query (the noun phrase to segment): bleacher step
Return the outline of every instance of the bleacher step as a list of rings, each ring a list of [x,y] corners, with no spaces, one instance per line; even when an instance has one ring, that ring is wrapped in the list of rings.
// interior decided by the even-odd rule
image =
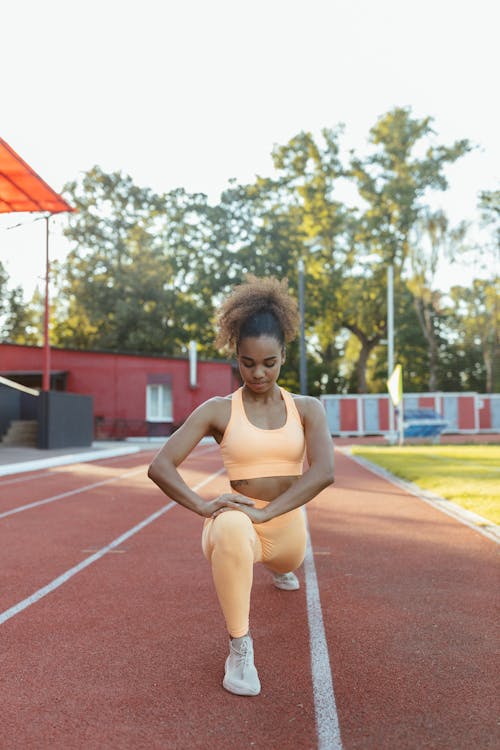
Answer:
[[[38,422],[35,420],[13,420],[10,424],[8,429],[1,441],[2,445],[37,447],[38,443]]]

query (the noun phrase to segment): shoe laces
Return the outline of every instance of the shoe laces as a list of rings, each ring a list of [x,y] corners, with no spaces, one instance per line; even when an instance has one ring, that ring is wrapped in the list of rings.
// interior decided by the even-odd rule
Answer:
[[[247,640],[243,640],[240,645],[238,649],[234,646],[232,647],[232,651],[236,657],[237,665],[238,667],[242,666],[244,670],[248,665],[250,658],[251,650],[249,644]]]
[[[278,574],[274,574],[275,581],[276,580],[284,582],[288,582],[294,579],[294,574],[290,572],[286,572],[288,573]]]

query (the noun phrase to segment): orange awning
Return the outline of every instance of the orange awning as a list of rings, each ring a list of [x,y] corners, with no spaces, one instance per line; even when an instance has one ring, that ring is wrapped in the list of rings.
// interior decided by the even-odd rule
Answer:
[[[43,212],[56,213],[74,210],[64,199],[47,185],[44,180],[0,137],[0,213],[21,212]]]

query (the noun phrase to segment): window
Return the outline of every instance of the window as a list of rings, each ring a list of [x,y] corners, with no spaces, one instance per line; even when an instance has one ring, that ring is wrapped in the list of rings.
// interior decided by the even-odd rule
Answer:
[[[171,422],[173,418],[172,415],[172,393],[170,384],[148,384],[146,394],[146,420],[152,422]]]

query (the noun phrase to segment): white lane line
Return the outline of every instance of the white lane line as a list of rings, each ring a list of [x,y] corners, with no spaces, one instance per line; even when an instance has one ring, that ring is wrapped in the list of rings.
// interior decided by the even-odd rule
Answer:
[[[334,692],[332,675],[324,626],[319,590],[306,509],[304,508],[307,536],[307,544],[304,564],[306,587],[306,598],[311,650],[311,666],[318,744],[318,750],[342,750],[339,723]]]
[[[28,597],[1,613],[0,614],[0,625],[38,601],[59,587],[79,572],[98,560],[113,549],[120,546],[125,541],[177,505],[177,502],[172,501],[115,539],[110,543],[82,561],[53,580],[48,584],[38,590]],[[192,488],[195,492],[200,489],[221,474],[225,470],[221,468]]]
[[[145,473],[145,466],[140,467],[142,468],[131,471],[94,483],[41,500],[11,509],[0,513],[0,519],[33,508],[46,504],[77,494],[114,482],[141,473]]]
[[[30,481],[34,479],[37,479],[41,477],[46,477],[53,476],[49,470],[34,474],[27,477],[23,476],[14,478],[15,479],[0,480],[0,490],[4,486],[10,484]]]
[[[146,463],[139,468],[129,471],[111,478],[94,483],[41,500],[11,509],[0,513],[0,519],[27,510],[65,498],[77,494],[87,491],[106,484],[118,481],[121,479],[136,475],[137,474],[146,472]],[[215,449],[211,447],[192,454],[196,457]]]

